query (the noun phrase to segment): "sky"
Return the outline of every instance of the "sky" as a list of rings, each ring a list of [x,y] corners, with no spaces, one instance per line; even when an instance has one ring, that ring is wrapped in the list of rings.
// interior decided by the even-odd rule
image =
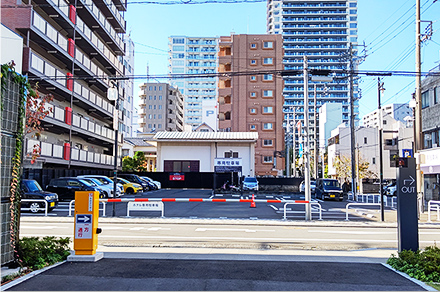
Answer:
[[[227,36],[232,32],[236,34],[266,34],[266,2],[255,3],[199,4],[160,5],[156,4],[130,4],[130,2],[147,2],[140,0],[128,0],[128,7],[125,17],[127,24],[127,30],[135,44],[135,76],[146,75],[149,66],[149,75],[165,75],[168,71],[168,37],[179,35],[198,37]],[[366,59],[358,65],[360,70],[383,71],[415,71],[415,6],[416,0],[358,0],[358,44],[366,44]],[[424,32],[429,20],[433,22],[433,34],[430,40],[425,41],[422,46],[422,72],[426,72],[439,65],[440,53],[440,1],[430,0],[421,0],[422,6],[422,33]],[[415,77],[389,76],[383,78],[385,91],[382,95],[382,105],[394,103],[405,103],[409,101],[415,87]],[[370,77],[362,76],[360,83],[362,94],[359,107],[360,118],[377,108],[377,77]],[[139,85],[147,80],[135,79],[135,104],[137,108]],[[158,79],[159,82],[166,82],[166,79]],[[361,52],[364,47],[358,47]],[[168,2],[164,0],[158,2]]]

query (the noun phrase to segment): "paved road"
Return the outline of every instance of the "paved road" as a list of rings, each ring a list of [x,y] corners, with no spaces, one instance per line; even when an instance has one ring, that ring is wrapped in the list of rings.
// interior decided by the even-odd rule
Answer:
[[[68,262],[44,272],[30,279],[7,290],[8,291],[111,291],[202,291],[225,290],[248,291],[345,291],[426,291],[422,287],[380,264],[362,263],[302,262],[291,261],[219,260],[163,259],[123,259],[105,258],[95,263],[74,263]]]
[[[191,202],[187,203],[177,202],[165,202],[165,217],[172,218],[225,218],[282,219],[284,215],[284,204],[270,203],[257,203],[257,208],[250,208],[250,203],[221,203]],[[216,198],[237,199],[242,198],[247,199],[251,198],[251,193],[238,194],[217,194],[213,197],[210,190],[173,190],[162,190],[147,192],[137,195],[126,195],[122,198]],[[338,201],[324,201],[317,199],[312,200],[322,206],[322,216],[323,220],[345,220],[345,208],[349,201],[338,202]],[[356,206],[350,212],[349,219],[359,221],[373,221],[378,219],[380,215],[378,206]],[[299,193],[285,194],[278,194],[256,194],[256,199],[304,200],[304,195]],[[288,219],[299,220],[304,220],[304,205],[301,204],[297,205],[288,205],[286,208],[286,215]],[[60,202],[57,208],[50,212],[48,216],[68,216],[69,202]],[[127,203],[114,203],[115,207],[115,215],[119,217],[127,216]],[[130,212],[130,216],[141,217],[159,217],[161,212]],[[312,208],[312,219],[319,219],[319,205],[313,203]],[[113,202],[106,204],[106,216],[112,216],[113,208]],[[396,212],[391,208],[386,208],[386,216],[396,218]],[[43,213],[35,214],[27,212],[22,216],[43,216]]]

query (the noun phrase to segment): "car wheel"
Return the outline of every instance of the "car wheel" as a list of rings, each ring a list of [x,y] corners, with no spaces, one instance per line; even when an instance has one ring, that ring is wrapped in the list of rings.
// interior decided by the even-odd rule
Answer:
[[[34,202],[32,203],[31,203],[29,207],[31,212],[34,213],[36,213],[40,211],[40,207],[42,210],[45,209],[39,206],[41,205],[38,203]]]
[[[133,194],[134,192],[135,191],[131,188],[128,188],[126,191],[127,194]]]
[[[101,199],[105,198],[105,195],[101,193],[99,195],[100,200]]]

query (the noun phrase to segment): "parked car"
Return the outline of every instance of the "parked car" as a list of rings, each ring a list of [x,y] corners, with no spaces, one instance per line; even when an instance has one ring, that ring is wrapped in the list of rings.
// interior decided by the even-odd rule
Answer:
[[[46,187],[46,191],[50,192],[54,192],[58,194],[59,200],[74,200],[76,191],[99,191],[99,187],[93,186],[88,182],[80,178],[74,177],[62,177],[58,178],[52,179]]]
[[[311,190],[311,194],[314,194],[315,193],[316,185],[316,181],[312,180],[311,180],[310,184]],[[299,188],[300,190],[300,192],[304,193],[305,191],[305,181],[302,181]]]
[[[109,190],[108,191],[107,185],[104,185],[103,183],[96,179],[92,178],[81,178],[81,179],[86,181],[92,185],[93,186],[98,188],[99,190],[99,198],[107,198]]]
[[[119,177],[123,178],[131,182],[136,183],[142,185],[143,189],[143,191],[148,191],[152,188],[150,188],[150,184],[146,181],[140,178],[138,175],[134,174],[118,174],[118,178]]]
[[[151,178],[144,176],[141,177],[141,178],[148,181],[149,182],[155,185],[156,186],[155,189],[161,189],[161,183],[158,181],[152,180]]]
[[[243,181],[242,186],[243,191],[248,190],[253,190],[257,191],[259,190],[259,186],[258,181],[255,177],[245,177]]]
[[[143,191],[143,187],[139,184],[135,183],[133,183],[125,179],[118,177],[117,179],[118,183],[122,184],[125,193],[128,194],[134,194],[138,192],[142,192]]]
[[[113,197],[114,186],[114,182],[109,177],[101,175],[82,175],[76,177],[81,178],[93,178],[98,180],[103,184],[104,184],[103,188],[105,192],[105,196],[108,197]],[[123,186],[118,184],[117,183],[116,197],[118,197],[122,194],[123,190]]]
[[[52,211],[58,204],[58,196],[56,193],[44,191],[38,183],[37,181],[29,179],[21,179],[21,199],[33,199],[46,200],[47,204],[48,211]],[[39,201],[32,202],[22,201],[21,208],[29,208],[31,212],[36,213],[40,211],[44,211],[46,207],[46,203]]]
[[[322,199],[322,200],[329,199],[333,199],[341,201],[343,200],[343,192],[340,185],[339,181],[335,179],[323,179],[321,178],[316,181],[316,187],[315,191],[316,193],[316,197]]]
[[[397,196],[397,192],[396,191],[397,189],[395,181],[394,183],[391,183],[391,184],[384,187],[384,194],[387,196]]]

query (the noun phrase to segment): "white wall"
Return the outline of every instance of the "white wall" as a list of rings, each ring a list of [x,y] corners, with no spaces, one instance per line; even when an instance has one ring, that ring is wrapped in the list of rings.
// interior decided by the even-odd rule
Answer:
[[[15,69],[16,72],[22,74],[23,45],[23,38],[2,24],[1,27],[0,34],[1,38],[0,63],[3,64],[9,63],[13,60],[16,64]]]

